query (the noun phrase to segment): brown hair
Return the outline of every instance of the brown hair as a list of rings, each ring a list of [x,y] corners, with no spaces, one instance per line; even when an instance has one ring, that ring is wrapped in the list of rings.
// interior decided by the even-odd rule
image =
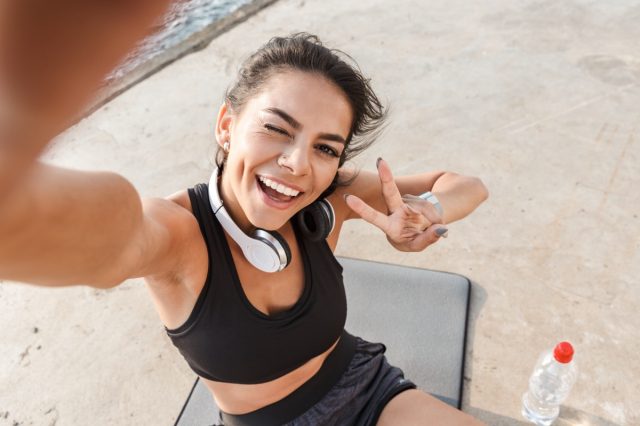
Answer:
[[[234,112],[239,113],[248,100],[259,92],[267,80],[276,73],[288,70],[297,70],[318,74],[333,83],[343,91],[353,111],[353,119],[350,131],[346,140],[346,145],[339,160],[339,167],[372,144],[381,131],[387,112],[371,88],[370,80],[363,76],[354,60],[348,54],[336,49],[329,49],[323,45],[317,36],[306,33],[299,33],[286,37],[275,37],[250,56],[241,66],[237,79],[225,94],[225,102]],[[352,179],[346,182],[339,181],[337,173],[336,176],[328,189],[322,194],[321,198],[329,195],[339,186],[348,185]],[[216,157],[217,167],[223,167],[224,153],[219,147]],[[340,57],[341,56],[353,63],[353,67]]]

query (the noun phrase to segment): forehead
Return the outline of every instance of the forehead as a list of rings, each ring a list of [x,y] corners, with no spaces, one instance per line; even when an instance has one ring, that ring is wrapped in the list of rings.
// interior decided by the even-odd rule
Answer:
[[[340,88],[319,74],[297,71],[284,71],[271,76],[264,85],[260,92],[249,101],[245,107],[254,113],[269,108],[276,108],[281,109],[298,121],[305,127],[315,128],[322,132],[331,132],[341,134],[346,138],[350,130],[352,122],[352,109],[346,96]]]

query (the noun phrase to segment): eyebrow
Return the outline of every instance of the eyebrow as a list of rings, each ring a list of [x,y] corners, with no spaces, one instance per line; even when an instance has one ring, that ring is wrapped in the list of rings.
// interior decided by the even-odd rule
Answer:
[[[288,114],[279,108],[272,107],[270,108],[266,108],[264,111],[277,115],[285,121],[292,127],[297,130],[302,127],[301,123],[300,123]],[[327,133],[322,133],[317,137],[320,139],[346,144],[346,140],[341,136],[337,134]]]

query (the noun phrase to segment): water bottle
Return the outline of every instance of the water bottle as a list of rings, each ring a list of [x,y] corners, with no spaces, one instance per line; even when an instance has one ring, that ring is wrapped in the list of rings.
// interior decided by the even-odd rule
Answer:
[[[560,343],[552,350],[545,351],[540,355],[529,381],[529,388],[522,398],[522,413],[524,417],[536,425],[549,426],[558,417],[560,404],[565,400],[577,377],[577,369],[573,359],[574,351],[572,345],[565,341]]]

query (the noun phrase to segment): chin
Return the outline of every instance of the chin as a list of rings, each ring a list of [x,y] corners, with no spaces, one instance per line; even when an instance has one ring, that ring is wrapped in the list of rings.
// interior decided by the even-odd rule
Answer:
[[[249,218],[250,223],[257,228],[263,229],[269,231],[276,231],[283,227],[292,217],[284,218],[273,218],[269,219],[259,215],[258,217]]]

